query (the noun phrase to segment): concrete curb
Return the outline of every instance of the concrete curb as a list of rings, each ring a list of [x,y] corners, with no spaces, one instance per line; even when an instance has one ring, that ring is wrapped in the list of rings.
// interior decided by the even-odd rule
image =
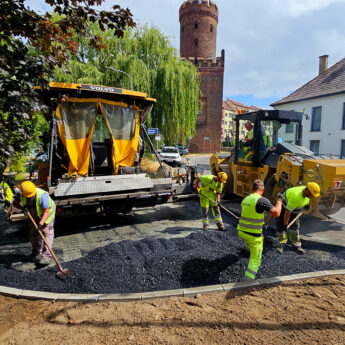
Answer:
[[[69,294],[45,292],[19,289],[2,286],[0,286],[0,295],[8,297],[21,298],[31,300],[42,300],[68,302],[80,302],[84,303],[99,302],[123,302],[147,300],[151,299],[171,297],[193,297],[199,294],[203,295],[205,294],[219,292],[226,292],[230,291],[277,284],[290,281],[315,278],[332,275],[345,275],[345,270],[331,270],[312,272],[254,280],[247,282],[239,282],[233,283],[182,289],[157,291],[152,292],[136,293],[108,294]]]

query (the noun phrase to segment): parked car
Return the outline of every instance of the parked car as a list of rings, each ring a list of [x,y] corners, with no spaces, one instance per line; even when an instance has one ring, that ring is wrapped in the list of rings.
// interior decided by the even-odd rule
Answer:
[[[175,146],[177,147],[180,154],[181,155],[188,155],[189,153],[187,146],[179,145]]]
[[[164,146],[162,148],[159,156],[161,161],[174,165],[179,166],[181,166],[181,156],[178,149],[176,147],[170,146]]]

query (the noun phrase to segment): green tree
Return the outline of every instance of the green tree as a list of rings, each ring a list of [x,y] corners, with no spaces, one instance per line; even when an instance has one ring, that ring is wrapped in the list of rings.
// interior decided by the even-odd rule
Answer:
[[[117,5],[113,6],[112,11],[98,11],[93,8],[102,4],[105,0],[44,0],[51,8],[55,16],[49,13],[39,14],[27,7],[24,0],[0,0],[0,7],[0,146],[0,175],[16,154],[25,153],[29,146],[33,135],[29,122],[33,121],[32,117],[34,110],[42,112],[48,110],[38,103],[33,88],[36,85],[44,86],[53,75],[56,66],[62,67],[71,56],[78,54],[78,45],[73,37],[75,33],[84,39],[95,51],[106,47],[99,35],[89,35],[87,28],[90,23],[98,23],[100,32],[110,28],[115,36],[122,37],[125,26],[134,26],[131,13]]]
[[[109,67],[126,72],[133,79],[133,88],[138,91],[146,92],[149,97],[157,98],[157,103],[154,107],[148,122],[149,126],[160,128],[166,144],[176,144],[179,140],[184,144],[187,138],[195,133],[195,125],[199,101],[199,75],[194,65],[188,61],[180,59],[177,51],[172,45],[167,37],[154,27],[143,26],[138,28],[126,28],[123,37],[114,37],[113,30],[100,31],[99,25],[89,25],[90,35],[100,36],[106,47],[100,51],[88,46],[84,36],[76,35],[75,40],[78,44],[79,48],[78,54],[69,61],[67,66],[71,74],[66,74],[62,68],[56,69],[55,80],[63,82],[88,83],[99,84],[109,86],[122,86],[130,90],[130,80],[126,75],[106,68]]]

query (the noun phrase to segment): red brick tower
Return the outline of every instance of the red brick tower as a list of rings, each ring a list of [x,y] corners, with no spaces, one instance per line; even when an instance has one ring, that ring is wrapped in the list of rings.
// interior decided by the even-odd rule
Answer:
[[[194,63],[201,75],[201,82],[200,87],[202,95],[199,100],[202,105],[202,113],[198,114],[196,125],[196,134],[189,144],[189,152],[195,153],[220,151],[221,133],[223,86],[224,63],[225,57],[224,49],[221,53],[221,57],[216,57],[216,41],[218,18],[218,9],[215,3],[210,0],[188,0],[182,4],[179,11],[180,31],[180,47],[181,57],[185,58]]]

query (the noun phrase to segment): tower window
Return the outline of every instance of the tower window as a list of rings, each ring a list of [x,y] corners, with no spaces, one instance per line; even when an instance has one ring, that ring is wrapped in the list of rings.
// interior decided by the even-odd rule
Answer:
[[[195,39],[194,42],[194,47],[197,48],[198,48],[198,39]]]
[[[181,27],[181,32],[184,32],[184,26]]]
[[[213,32],[213,26],[214,25],[210,24],[210,32]]]
[[[198,28],[198,22],[195,22],[194,25],[194,29],[197,30]]]

